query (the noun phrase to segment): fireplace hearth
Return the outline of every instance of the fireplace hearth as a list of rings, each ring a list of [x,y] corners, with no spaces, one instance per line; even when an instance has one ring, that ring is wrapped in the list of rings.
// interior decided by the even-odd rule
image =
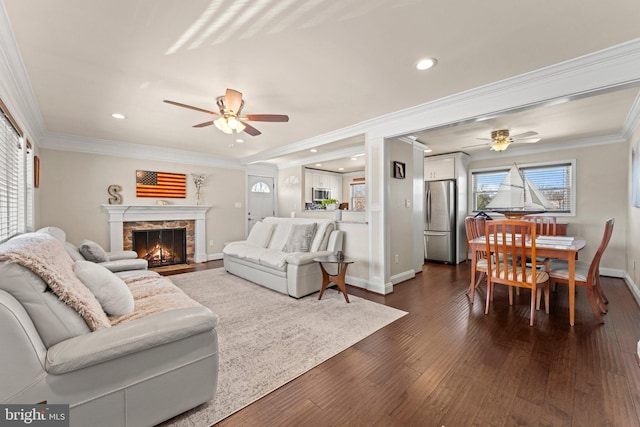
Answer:
[[[150,268],[171,265],[187,263],[186,250],[186,242],[187,232],[186,228],[176,228],[172,229],[159,229],[137,230],[132,231],[132,249],[137,252],[139,258],[146,259]]]

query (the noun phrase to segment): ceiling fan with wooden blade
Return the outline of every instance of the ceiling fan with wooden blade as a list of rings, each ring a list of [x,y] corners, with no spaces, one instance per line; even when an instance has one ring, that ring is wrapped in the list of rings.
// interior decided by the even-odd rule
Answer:
[[[500,152],[506,150],[512,143],[535,143],[541,140],[536,131],[529,131],[511,136],[508,129],[502,129],[498,130],[491,131],[491,138],[476,138],[479,140],[491,141],[487,143],[466,146],[462,148],[470,148],[480,146],[491,146],[490,150]]]
[[[235,131],[236,133],[245,132],[252,136],[257,136],[262,133],[254,127],[247,123],[247,121],[276,122],[288,122],[290,118],[286,115],[274,114],[255,114],[241,115],[244,104],[241,92],[231,89],[227,89],[225,95],[217,98],[216,101],[220,113],[169,100],[164,100],[164,102],[170,104],[218,116],[221,116],[217,119],[204,122],[193,126],[199,128],[214,125],[224,133],[231,134]]]

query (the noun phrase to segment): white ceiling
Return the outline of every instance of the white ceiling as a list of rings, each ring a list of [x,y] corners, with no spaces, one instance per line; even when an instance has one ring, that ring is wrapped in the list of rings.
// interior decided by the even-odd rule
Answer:
[[[640,1],[618,0],[585,4],[583,0],[516,2],[509,0],[450,2],[427,0],[111,0],[102,2],[81,0],[2,0],[47,132],[184,150],[237,160],[288,145],[370,119],[541,68],[640,37]],[[513,134],[535,129],[542,137],[539,146],[619,132],[638,90],[630,89],[595,98],[579,100],[495,119],[416,134],[420,140],[443,152],[454,151],[488,135],[494,128],[509,128]],[[245,113],[289,114],[290,123],[251,123],[264,134],[254,137],[244,134],[242,143],[212,127],[191,128],[212,116],[162,103],[168,99],[216,111],[215,98],[231,88],[244,92]],[[416,71],[416,61],[429,55],[439,60],[434,70]],[[307,151],[270,160],[280,165],[301,159]],[[334,148],[350,154],[357,144],[353,140],[337,142]],[[126,121],[110,118],[115,111],[127,115]],[[311,156],[310,163],[327,153],[328,147]]]

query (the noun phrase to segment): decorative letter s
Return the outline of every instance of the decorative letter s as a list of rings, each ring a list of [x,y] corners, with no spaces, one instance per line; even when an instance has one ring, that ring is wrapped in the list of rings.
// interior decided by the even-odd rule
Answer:
[[[108,188],[108,192],[110,196],[113,196],[108,199],[109,204],[122,204],[123,199],[119,192],[122,191],[122,187],[119,185],[110,185]]]

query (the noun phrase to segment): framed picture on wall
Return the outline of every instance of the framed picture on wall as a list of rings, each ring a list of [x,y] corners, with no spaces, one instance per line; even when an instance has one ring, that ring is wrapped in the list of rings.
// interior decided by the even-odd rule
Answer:
[[[34,180],[33,182],[34,188],[39,188],[40,174],[40,160],[38,156],[34,156],[33,160],[34,162],[34,166],[33,170],[34,174]]]
[[[393,161],[393,177],[399,179],[404,179],[405,177],[405,163],[404,163],[397,161]]]

